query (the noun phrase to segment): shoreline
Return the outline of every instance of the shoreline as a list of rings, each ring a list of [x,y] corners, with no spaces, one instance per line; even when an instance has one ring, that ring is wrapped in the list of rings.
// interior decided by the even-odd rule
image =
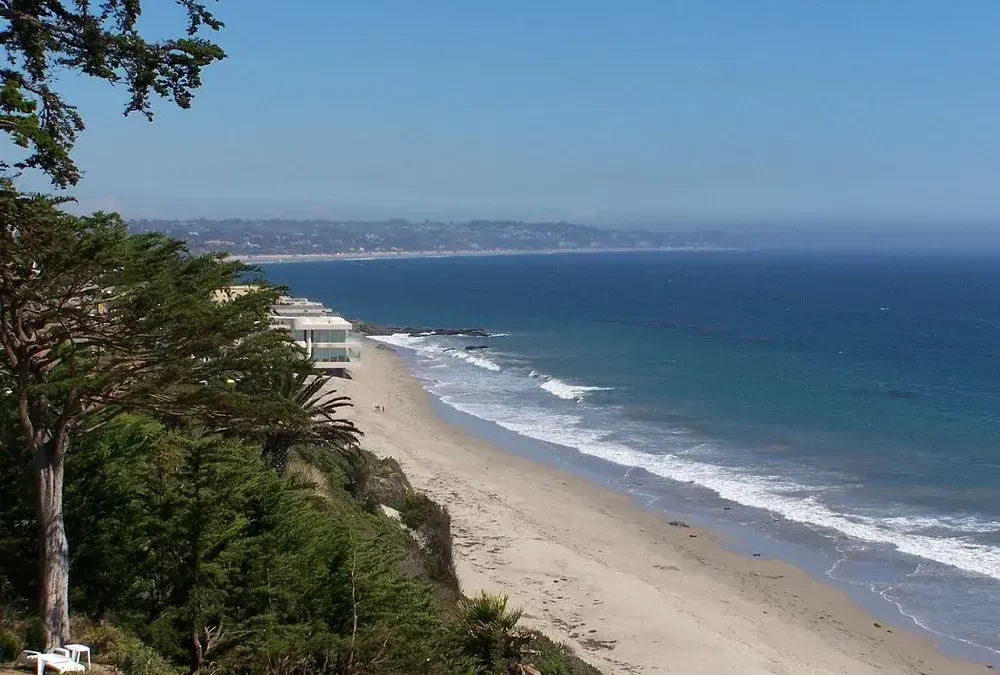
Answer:
[[[283,254],[233,255],[229,257],[249,264],[266,264],[316,262],[392,260],[399,259],[486,257],[541,255],[589,254],[671,252],[698,252],[742,251],[751,249],[689,246],[685,247],[624,248],[620,249],[606,248],[522,250],[447,251],[422,251],[355,253]]]
[[[366,433],[364,447],[380,455],[398,459],[415,487],[448,507],[452,514],[456,564],[465,594],[482,589],[503,590],[525,611],[525,623],[573,645],[577,652],[607,673],[823,673],[854,674],[982,673],[986,666],[942,656],[930,638],[907,629],[882,626],[843,592],[785,561],[744,556],[727,549],[720,533],[697,527],[671,525],[662,513],[640,506],[630,496],[601,487],[571,473],[514,454],[443,420],[435,410],[433,397],[411,376],[400,356],[369,341],[370,348],[355,379],[336,386],[355,400],[355,420]],[[373,405],[386,405],[386,413],[373,413]]]

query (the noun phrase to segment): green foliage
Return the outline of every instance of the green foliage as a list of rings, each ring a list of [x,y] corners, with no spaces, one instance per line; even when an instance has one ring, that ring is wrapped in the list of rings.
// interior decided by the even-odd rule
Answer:
[[[507,595],[488,593],[484,591],[473,598],[461,601],[460,642],[462,652],[473,661],[473,672],[482,675],[504,673],[511,666],[521,663],[525,650],[532,640],[532,634],[518,625],[521,617],[520,609],[509,609]]]
[[[153,649],[145,645],[140,641],[134,638],[120,645],[118,649],[109,655],[109,661],[126,675],[178,675],[180,669],[171,665]]]
[[[23,637],[11,628],[5,627],[0,627],[0,652],[3,656],[0,660],[0,664],[5,660],[10,661],[15,659],[26,646],[26,642]]]
[[[440,506],[424,494],[412,493],[406,495],[399,512],[405,525],[416,531],[423,540],[425,550],[427,570],[431,578],[457,592],[459,587],[453,557],[450,515],[445,507]]]
[[[280,332],[262,331],[278,289],[264,288],[226,303],[214,302],[214,292],[233,285],[249,270],[241,263],[210,256],[188,256],[183,243],[157,234],[131,235],[120,216],[103,214],[80,218],[62,212],[52,200],[22,196],[0,188],[0,339],[5,349],[0,361],[0,376],[15,397],[27,396],[30,414],[19,434],[30,454],[40,442],[38,438],[57,437],[59,419],[68,433],[89,429],[123,410],[145,410],[175,420],[197,416],[211,418],[213,409],[247,402],[248,396],[237,396],[227,389],[226,380],[256,377],[267,378],[300,365],[299,352]],[[276,418],[302,416],[292,404],[278,398],[264,412]]]
[[[532,631],[532,639],[530,647],[530,654],[524,658],[545,675],[601,675],[600,671],[579,658],[568,645],[557,643],[537,631]]]
[[[227,382],[269,380],[276,373],[302,368],[301,351],[282,333],[266,330],[269,308],[279,291],[266,286],[228,302],[215,302],[215,293],[231,286],[248,271],[241,263],[211,256],[190,257],[182,243],[157,234],[130,235],[121,217],[103,214],[80,218],[62,212],[52,199],[22,196],[0,185],[0,375],[5,400],[0,403],[3,449],[34,468],[36,485],[48,492],[37,500],[41,579],[50,586],[40,592],[52,642],[68,639],[66,551],[61,504],[65,458],[74,441],[94,431],[123,411],[151,412],[172,428],[196,425],[210,428],[228,410],[241,407],[263,417],[269,426],[301,425],[309,414],[294,402],[260,387],[237,392]],[[23,410],[10,425],[10,399]]]
[[[337,458],[321,451],[316,456],[332,484],[322,499],[293,479],[283,479],[265,466],[257,446],[235,444],[215,436],[197,438],[168,428],[148,417],[120,416],[68,456],[67,526],[73,543],[74,608],[93,616],[109,616],[171,662],[191,666],[191,632],[197,624],[205,664],[239,673],[311,673],[458,673],[452,634],[433,590],[423,580],[407,578],[400,565],[413,545],[405,532],[379,514],[369,513],[339,485]]]
[[[44,626],[35,616],[16,620],[4,619],[0,616],[0,650],[4,655],[4,659],[14,661],[23,649],[31,649],[38,650],[44,639]]]
[[[113,621],[74,627],[74,638],[92,645],[97,657],[136,675],[168,675],[193,668],[192,632],[198,631],[203,671],[249,675],[349,675],[390,673],[466,674],[473,663],[477,673],[502,672],[523,657],[547,674],[591,675],[595,672],[562,647],[526,632],[518,626],[519,612],[508,609],[505,598],[484,595],[462,604],[456,626],[454,596],[441,594],[442,584],[406,574],[404,562],[414,555],[416,544],[396,522],[369,511],[346,488],[346,476],[362,457],[368,472],[384,470],[383,462],[366,453],[348,457],[306,448],[299,452],[319,475],[307,485],[294,470],[284,479],[267,467],[257,446],[170,427],[148,416],[119,415],[83,441],[68,455],[66,505],[74,587],[72,601],[77,614]],[[421,495],[408,495],[400,506],[410,527],[419,533],[444,530],[448,512]],[[30,567],[32,555],[10,549]],[[30,584],[22,584],[18,592],[31,592]],[[0,570],[12,562],[0,558]]]
[[[59,72],[69,70],[126,87],[130,96],[125,113],[137,112],[152,120],[151,95],[162,97],[185,109],[190,106],[193,93],[201,84],[201,69],[225,57],[220,47],[199,36],[201,27],[217,31],[223,26],[199,0],[176,0],[186,15],[186,25],[179,30],[181,37],[153,41],[145,39],[136,26],[143,7],[140,0],[100,0],[67,2],[63,0],[32,1],[0,4],[0,17],[4,22],[0,43],[6,57],[4,67],[0,69],[0,127],[15,145],[28,150],[27,158],[14,163],[0,162],[0,171],[9,181],[13,171],[31,168],[42,169],[58,187],[67,187],[79,181],[80,173],[70,156],[78,134],[85,128],[77,109],[66,101],[52,88]]]
[[[37,617],[29,617],[23,624],[23,633],[26,644],[31,645],[43,645],[45,641],[45,625],[43,621]]]
[[[306,444],[316,447],[322,447],[346,456],[359,453],[359,438],[363,435],[351,421],[341,416],[344,410],[352,406],[349,397],[339,395],[331,386],[334,377],[321,374],[307,366],[296,370],[274,370],[263,377],[243,378],[236,384],[235,393],[244,395],[234,400],[240,404],[227,410],[224,416],[220,415],[217,422],[220,431],[238,430],[241,435],[259,440],[264,458],[280,474],[284,474],[288,463],[288,453],[293,446]],[[297,411],[297,416],[261,415],[259,411],[245,405],[246,399],[268,401],[276,398]]]
[[[140,675],[164,675],[177,669],[253,675],[418,673],[459,675],[473,658],[484,669],[517,660],[528,638],[504,602],[489,615],[487,598],[469,601],[460,632],[453,627],[458,586],[452,557],[449,513],[424,495],[415,495],[397,463],[360,451],[357,430],[342,416],[348,401],[326,391],[328,382],[306,370],[299,351],[283,335],[263,330],[274,288],[218,303],[212,292],[230,286],[247,270],[237,262],[188,255],[180,243],[157,235],[132,236],[117,216],[72,217],[48,200],[22,197],[0,189],[0,484],[0,611],[26,615],[37,597],[38,540],[33,481],[39,458],[58,458],[65,469],[64,503],[74,612],[119,626],[114,636],[93,635],[117,666]],[[300,471],[283,476],[266,463],[268,442],[276,438],[283,452],[316,473],[312,482]],[[372,506],[380,502],[396,506],[415,538]],[[43,647],[46,636],[31,636],[26,644]],[[26,400],[27,419],[14,412]]]
[[[119,669],[126,675],[178,675],[178,668],[174,667],[155,651],[133,635],[129,634],[106,623],[88,626],[81,637],[82,641],[87,644],[107,663]]]

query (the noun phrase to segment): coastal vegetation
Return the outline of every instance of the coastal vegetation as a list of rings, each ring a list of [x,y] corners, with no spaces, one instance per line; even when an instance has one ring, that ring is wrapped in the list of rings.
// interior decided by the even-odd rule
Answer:
[[[0,128],[23,156],[0,162],[0,533],[0,658],[12,659],[23,649],[49,648],[75,641],[92,645],[96,661],[133,675],[224,673],[255,675],[418,673],[597,673],[558,644],[520,628],[515,612],[480,615],[470,610],[487,599],[464,600],[455,574],[449,512],[412,488],[396,462],[364,451],[362,431],[350,420],[350,400],[337,394],[331,379],[313,371],[289,335],[269,329],[269,309],[281,292],[239,261],[192,250],[181,241],[158,232],[132,233],[118,214],[70,215],[61,207],[69,198],[22,192],[18,187],[26,173],[42,174],[59,190],[75,186],[82,175],[71,154],[85,121],[57,89],[58,73],[77,72],[127,89],[125,110],[153,118],[152,99],[160,97],[186,109],[201,81],[201,70],[225,57],[220,48],[201,34],[223,26],[202,1],[177,0],[185,20],[179,36],[149,40],[138,31],[141,1],[0,3],[0,42],[7,58],[0,72]],[[252,279],[255,291],[222,300],[223,291]]]
[[[519,627],[515,613],[472,611],[490,600],[463,601],[454,572],[448,510],[414,491],[396,463],[344,444],[316,442],[291,447],[283,475],[271,465],[256,431],[221,433],[204,422],[214,418],[207,408],[217,394],[226,406],[225,387],[200,397],[189,415],[177,407],[120,410],[71,438],[65,460],[64,506],[71,616],[65,637],[91,644],[100,659],[129,673],[156,675],[181,672],[286,673],[470,673],[532,672],[529,662],[542,673],[595,673],[565,649]],[[4,398],[4,441],[0,461],[0,636],[7,655],[40,644],[50,626],[40,619],[34,599],[41,586],[35,554],[40,544],[31,488],[37,468],[24,454],[13,389]],[[257,375],[249,369],[240,372],[235,395],[256,405],[281,409],[278,397],[270,401],[241,393],[241,383]]]

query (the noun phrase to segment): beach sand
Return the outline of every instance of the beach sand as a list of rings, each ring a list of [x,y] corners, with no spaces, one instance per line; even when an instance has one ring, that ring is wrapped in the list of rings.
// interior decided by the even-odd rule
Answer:
[[[985,666],[946,658],[927,637],[894,627],[880,626],[842,592],[781,561],[741,556],[727,550],[713,532],[669,525],[670,517],[637,505],[629,497],[509,453],[438,419],[429,397],[395,353],[370,343],[353,381],[337,382],[338,389],[354,398],[354,419],[365,433],[364,446],[375,454],[398,459],[415,488],[448,507],[452,516],[456,563],[464,594],[484,589],[506,592],[524,611],[524,623],[568,644],[606,674],[719,674],[960,675],[989,672]],[[374,405],[385,405],[385,413],[375,413]]]

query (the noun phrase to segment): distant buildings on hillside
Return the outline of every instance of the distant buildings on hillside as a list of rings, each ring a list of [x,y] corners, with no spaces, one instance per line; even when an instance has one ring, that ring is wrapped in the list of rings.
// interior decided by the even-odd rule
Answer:
[[[261,220],[195,220],[191,221],[135,220],[129,226],[136,232],[159,231],[188,242],[194,253],[225,251],[235,255],[300,255],[487,252],[573,250],[638,250],[662,248],[737,248],[741,246],[737,238],[722,231],[672,232],[611,229],[563,223],[525,223],[513,221],[478,221],[462,223],[424,222],[417,223],[401,220],[378,222]]]

